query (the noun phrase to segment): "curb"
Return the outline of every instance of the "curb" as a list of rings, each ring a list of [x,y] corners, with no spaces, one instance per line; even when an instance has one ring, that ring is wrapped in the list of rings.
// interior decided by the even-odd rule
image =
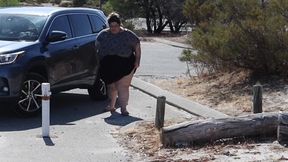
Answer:
[[[185,44],[171,41],[159,38],[153,38],[154,41],[169,45],[176,47],[181,48],[187,49],[194,50],[190,45]]]
[[[131,85],[132,87],[141,91],[155,98],[159,96],[165,96],[166,98],[166,103],[173,106],[192,114],[198,116],[209,118],[213,118],[217,119],[221,118],[225,118],[229,117],[229,116],[221,112],[215,110],[208,107],[192,101],[180,96],[174,94],[160,88],[150,83],[144,81],[138,78],[134,77],[132,80]]]

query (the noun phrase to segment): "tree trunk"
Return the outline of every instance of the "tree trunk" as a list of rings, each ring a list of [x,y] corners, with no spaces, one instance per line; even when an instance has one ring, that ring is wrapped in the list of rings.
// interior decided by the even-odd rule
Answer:
[[[153,32],[151,26],[151,21],[149,16],[146,16],[146,22],[147,30],[150,34],[151,33]]]
[[[147,30],[149,33],[152,33],[151,21],[150,8],[150,2],[147,0],[145,0],[143,4],[143,5],[145,9],[146,24]]]
[[[280,113],[278,117],[278,122],[277,135],[277,139],[279,143],[287,146],[288,142],[288,115],[286,114],[284,114]]]
[[[175,33],[178,33],[182,31],[180,31],[183,25],[187,23],[183,21],[184,22],[178,22],[176,26],[175,24]]]
[[[169,24],[170,32],[173,33],[174,33],[175,29],[174,31],[174,27],[173,24],[171,20],[169,20]]]
[[[151,6],[150,10],[152,18],[153,24],[153,31],[155,32],[157,28],[157,20],[155,12],[155,11]]]
[[[261,114],[254,114],[246,116],[229,118],[219,119],[212,119],[196,121],[193,121],[172,126],[163,128],[160,135],[162,144],[165,146],[173,146],[177,144],[197,144],[204,143],[226,138],[241,137],[246,137],[263,135],[268,136],[275,136],[276,138],[277,133],[278,117],[278,113],[263,113]]]
[[[154,33],[160,34],[164,29],[168,23],[168,21],[166,21],[164,25],[163,23],[163,25],[158,27],[155,32],[154,30]]]

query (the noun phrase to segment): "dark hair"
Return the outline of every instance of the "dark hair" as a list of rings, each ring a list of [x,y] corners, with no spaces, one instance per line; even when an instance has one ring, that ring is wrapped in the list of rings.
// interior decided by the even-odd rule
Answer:
[[[110,23],[115,22],[120,25],[121,25],[121,22],[119,14],[115,12],[113,12],[109,14],[108,19],[108,24],[112,24]]]

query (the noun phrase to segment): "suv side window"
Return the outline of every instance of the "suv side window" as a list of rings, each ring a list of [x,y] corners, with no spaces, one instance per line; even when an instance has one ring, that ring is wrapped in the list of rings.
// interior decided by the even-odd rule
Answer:
[[[103,19],[101,19],[96,15],[89,15],[89,18],[91,22],[92,26],[93,33],[97,33],[106,28],[106,24],[101,20]]]
[[[60,17],[56,17],[53,22],[49,31],[49,33],[54,30],[66,32],[67,34],[67,38],[71,38],[72,36],[72,34],[68,18],[67,16],[58,16]]]
[[[82,14],[72,14],[74,15],[70,15],[69,18],[70,18],[73,29],[73,31],[76,37],[92,34],[92,30],[91,25],[89,20],[88,15]]]

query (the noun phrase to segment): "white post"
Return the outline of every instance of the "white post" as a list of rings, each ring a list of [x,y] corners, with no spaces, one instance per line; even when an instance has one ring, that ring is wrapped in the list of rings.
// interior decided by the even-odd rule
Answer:
[[[50,119],[50,94],[51,96],[50,88],[50,84],[48,83],[42,83],[41,90],[42,88],[42,137],[49,137],[49,133]]]

